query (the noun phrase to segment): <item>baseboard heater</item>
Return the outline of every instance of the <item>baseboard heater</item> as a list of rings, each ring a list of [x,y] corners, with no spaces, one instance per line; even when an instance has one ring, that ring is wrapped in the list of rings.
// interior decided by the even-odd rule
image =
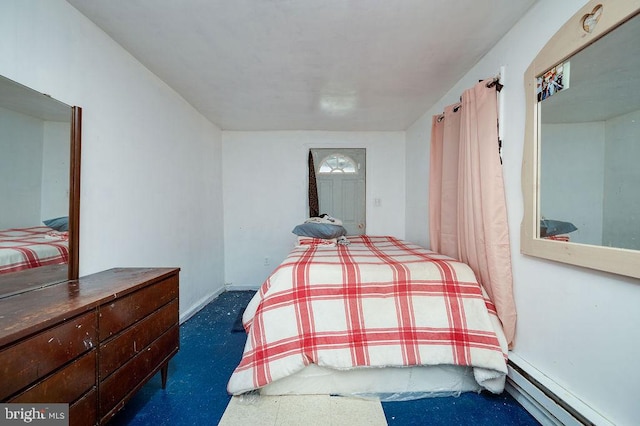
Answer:
[[[600,415],[567,391],[547,380],[543,383],[525,370],[534,371],[525,361],[516,356],[510,355],[508,366],[508,375],[505,390],[510,394],[533,416],[543,425],[567,426],[572,425],[612,425],[612,423]],[[556,388],[552,392],[551,387]]]

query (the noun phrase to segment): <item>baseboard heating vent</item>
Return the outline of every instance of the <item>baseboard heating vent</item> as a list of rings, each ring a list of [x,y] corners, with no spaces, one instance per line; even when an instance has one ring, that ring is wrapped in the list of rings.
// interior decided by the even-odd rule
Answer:
[[[573,395],[546,377],[541,375],[539,380],[520,366],[526,366],[529,371],[537,371],[522,359],[514,354],[510,354],[508,365],[508,375],[505,389],[531,414],[543,425],[567,426],[572,425],[588,425],[608,425],[613,426],[611,422],[604,418]]]

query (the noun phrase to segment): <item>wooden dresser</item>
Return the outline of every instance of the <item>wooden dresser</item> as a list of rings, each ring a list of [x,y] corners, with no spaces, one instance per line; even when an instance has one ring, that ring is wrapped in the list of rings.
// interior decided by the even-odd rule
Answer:
[[[0,401],[32,403],[70,403],[69,421],[73,425],[104,424],[121,408],[131,396],[160,370],[162,379],[162,388],[166,386],[168,362],[179,350],[179,268],[118,268],[0,299]]]

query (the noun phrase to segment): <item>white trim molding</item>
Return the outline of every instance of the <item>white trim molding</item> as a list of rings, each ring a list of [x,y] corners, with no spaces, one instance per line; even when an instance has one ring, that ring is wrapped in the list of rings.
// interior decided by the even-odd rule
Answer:
[[[225,288],[221,287],[209,295],[203,298],[192,306],[187,310],[180,315],[179,323],[181,324],[185,322],[202,309],[212,301],[222,294],[225,290]]]
[[[533,416],[543,425],[567,426],[572,425],[592,425],[615,426],[611,422],[598,413],[574,395],[538,370],[526,361],[514,353],[510,353],[509,358],[507,382],[504,389],[511,395]]]

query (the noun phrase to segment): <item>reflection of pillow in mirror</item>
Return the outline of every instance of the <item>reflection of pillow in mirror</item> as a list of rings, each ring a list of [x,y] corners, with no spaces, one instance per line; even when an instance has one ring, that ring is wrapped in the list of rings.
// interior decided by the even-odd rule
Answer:
[[[577,227],[573,224],[569,222],[553,220],[544,219],[540,221],[540,237],[546,237],[569,233],[577,230]]]
[[[292,232],[297,235],[300,236],[312,237],[324,239],[331,239],[346,235],[347,231],[343,226],[323,223],[310,223],[312,222],[298,225],[294,228]]]
[[[68,216],[64,216],[66,217],[60,217],[43,221],[44,224],[49,227],[57,231],[68,231]]]

